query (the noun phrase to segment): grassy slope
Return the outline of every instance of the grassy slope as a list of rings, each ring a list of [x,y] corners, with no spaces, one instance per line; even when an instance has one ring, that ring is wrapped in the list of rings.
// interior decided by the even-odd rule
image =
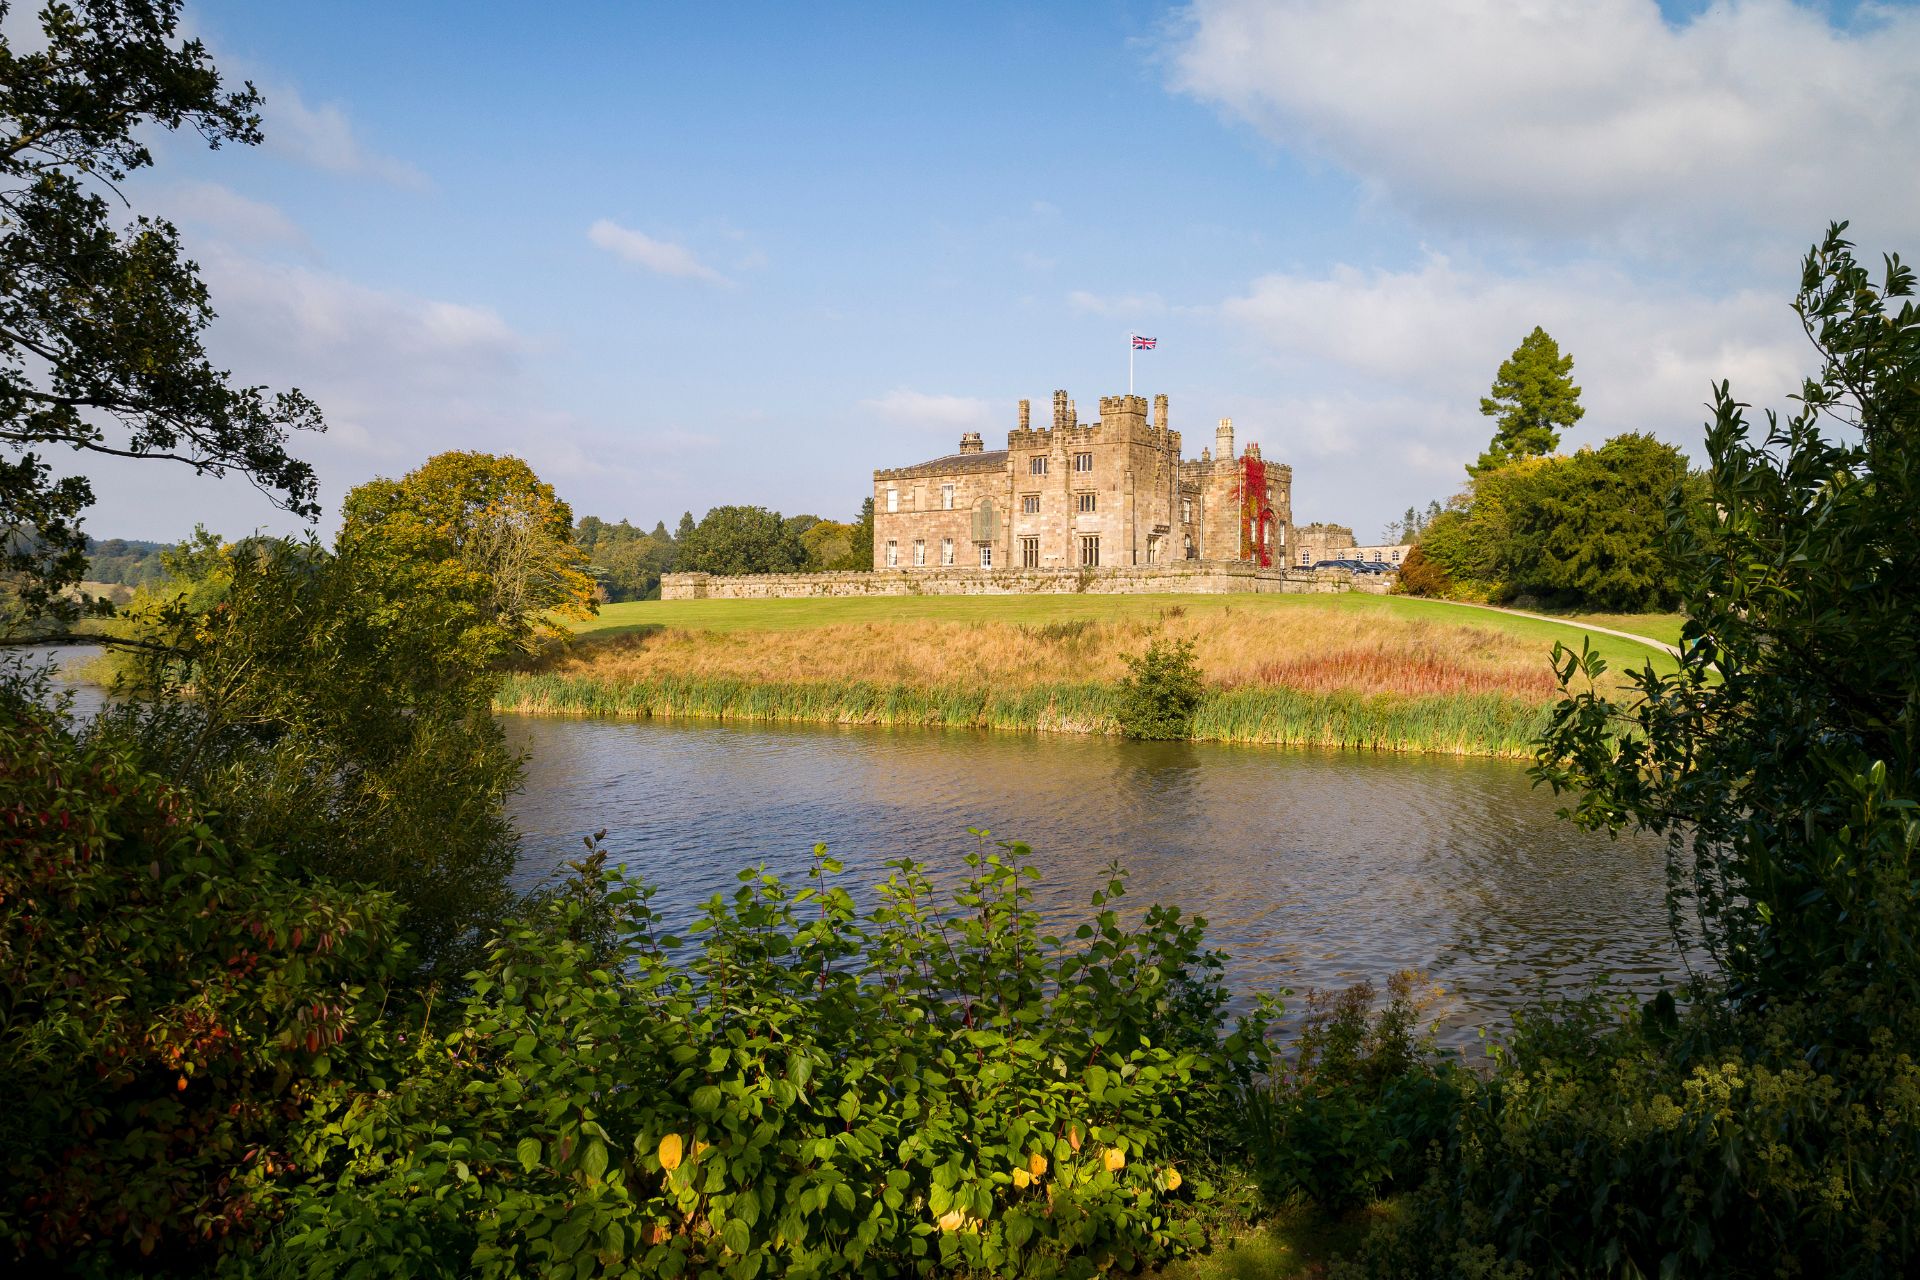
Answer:
[[[1576,648],[1585,635],[1616,669],[1652,659],[1660,669],[1672,670],[1673,660],[1661,650],[1584,630],[1576,621],[1546,622],[1455,606],[1446,602],[1403,597],[1354,594],[1253,596],[1247,595],[1071,595],[1033,596],[926,596],[747,601],[721,600],[625,603],[602,606],[599,616],[580,628],[583,634],[608,635],[660,627],[717,631],[785,631],[848,623],[915,621],[1038,623],[1087,619],[1153,618],[1172,606],[1196,616],[1212,611],[1328,611],[1407,620],[1428,619],[1489,627],[1539,643],[1544,653],[1556,640]],[[1677,643],[1679,622],[1675,615],[1645,615],[1646,627],[1636,615],[1589,615],[1593,623]]]
[[[584,643],[504,680],[496,705],[513,712],[622,718],[669,717],[1115,733],[1124,660],[1157,636],[1192,639],[1211,690],[1192,727],[1195,740],[1526,757],[1555,696],[1546,657],[1556,640],[1576,646],[1587,635],[1616,670],[1648,661],[1670,668],[1665,652],[1567,624],[1413,599],[1345,594],[1288,596],[1014,596],[659,602],[613,605],[584,627]]]

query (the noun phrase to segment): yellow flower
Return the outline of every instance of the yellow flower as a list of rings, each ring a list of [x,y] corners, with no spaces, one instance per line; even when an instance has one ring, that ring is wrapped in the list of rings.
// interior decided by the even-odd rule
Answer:
[[[663,1169],[671,1172],[681,1164],[683,1152],[683,1139],[677,1134],[667,1134],[660,1142],[657,1153]]]
[[[1118,1148],[1110,1147],[1105,1150],[1103,1157],[1105,1169],[1110,1172],[1116,1172],[1123,1168],[1126,1162],[1126,1155]]]
[[[1166,1188],[1169,1192],[1177,1191],[1182,1184],[1182,1177],[1177,1169],[1170,1168],[1166,1175]]]
[[[1032,1177],[1026,1169],[1016,1168],[1011,1175],[1014,1187],[1024,1189],[1032,1183]]]
[[[951,1232],[960,1230],[966,1223],[967,1215],[961,1209],[951,1209],[937,1220],[941,1231]]]
[[[1048,1170],[1049,1162],[1044,1155],[1036,1151],[1031,1153],[1028,1160],[1027,1170],[1033,1178],[1039,1178],[1044,1176]]]

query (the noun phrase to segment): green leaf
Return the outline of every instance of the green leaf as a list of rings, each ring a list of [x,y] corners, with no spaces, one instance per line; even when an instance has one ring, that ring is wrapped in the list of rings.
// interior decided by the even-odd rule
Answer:
[[[594,1139],[587,1146],[582,1158],[581,1167],[587,1178],[591,1181],[599,1180],[608,1166],[608,1152],[606,1146],[599,1139]]]
[[[520,1140],[516,1148],[516,1155],[521,1165],[526,1171],[531,1172],[538,1167],[542,1153],[542,1143],[536,1138],[528,1137]]]

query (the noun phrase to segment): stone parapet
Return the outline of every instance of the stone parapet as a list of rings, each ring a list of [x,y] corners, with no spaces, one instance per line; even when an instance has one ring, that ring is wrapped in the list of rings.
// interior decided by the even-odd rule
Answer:
[[[1169,565],[1105,567],[1090,569],[1055,568],[994,570],[965,568],[906,571],[840,571],[724,577],[698,573],[669,573],[661,579],[662,600],[814,598],[880,596],[1039,594],[1190,594],[1387,592],[1389,579],[1339,570],[1316,571],[1277,567],[1265,568],[1238,561],[1191,561]]]

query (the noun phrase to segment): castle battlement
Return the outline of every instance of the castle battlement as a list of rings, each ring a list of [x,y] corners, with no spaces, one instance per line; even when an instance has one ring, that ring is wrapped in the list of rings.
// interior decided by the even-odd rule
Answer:
[[[964,435],[955,454],[908,466],[875,471],[875,569],[1047,569],[1090,568],[1212,560],[1284,563],[1289,542],[1291,467],[1265,465],[1257,443],[1237,453],[1232,420],[1220,419],[1213,448],[1196,461],[1181,458],[1182,435],[1171,428],[1168,396],[1112,395],[1098,398],[1099,418],[1083,423],[1065,389],[1053,391],[1051,425],[1033,426],[1030,400],[1020,400],[1005,450],[986,451],[978,432]]]

